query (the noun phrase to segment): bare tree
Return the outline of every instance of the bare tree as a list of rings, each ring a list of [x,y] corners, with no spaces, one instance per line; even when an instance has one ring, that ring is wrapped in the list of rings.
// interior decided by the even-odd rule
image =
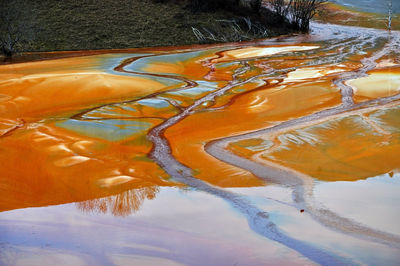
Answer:
[[[389,0],[388,5],[388,20],[387,27],[388,25],[388,30],[391,31],[392,25],[393,9],[393,7],[392,0]]]
[[[271,6],[273,11],[277,14],[282,17],[286,17],[287,15],[289,5],[287,5],[285,4],[285,0],[270,0],[270,4]]]
[[[321,4],[324,3],[324,0],[290,0],[289,5],[289,9],[290,19],[292,23],[293,24],[297,26],[301,31],[309,31],[309,27],[310,21],[313,18]]]
[[[29,3],[25,1],[4,1],[0,0],[0,49],[5,57],[12,57],[13,54],[20,49],[29,42],[32,37],[28,21],[28,17],[26,13],[29,8]]]
[[[310,21],[314,16],[318,9],[326,0],[270,0],[270,4],[272,8],[275,13],[282,17],[286,17],[295,27],[302,31],[309,31],[309,25]]]

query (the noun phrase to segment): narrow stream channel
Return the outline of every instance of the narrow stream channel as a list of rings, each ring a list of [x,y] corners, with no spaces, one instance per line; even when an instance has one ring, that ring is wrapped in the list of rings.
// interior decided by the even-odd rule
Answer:
[[[399,199],[400,139],[399,121],[400,85],[400,32],[313,23],[311,34],[288,36],[254,42],[179,49],[170,48],[97,55],[0,66],[0,158],[2,162],[0,214],[0,265],[70,262],[75,265],[123,265],[134,263],[153,265],[259,265],[263,264],[380,265],[397,265],[400,260],[400,229],[397,224],[400,213],[396,204]]]

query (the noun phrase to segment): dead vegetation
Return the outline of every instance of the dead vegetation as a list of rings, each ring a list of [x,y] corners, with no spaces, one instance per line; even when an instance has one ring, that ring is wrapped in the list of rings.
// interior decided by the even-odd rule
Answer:
[[[7,58],[13,57],[11,56],[18,51],[23,50],[28,48],[33,38],[33,33],[30,26],[29,15],[28,17],[27,11],[30,5],[28,1],[21,1],[17,2],[7,1],[1,1],[0,10],[0,50],[3,55]]]
[[[292,31],[289,24],[276,21],[274,13],[270,12],[263,16],[251,9],[251,2],[246,2],[247,8],[237,7],[243,0],[111,0],[96,1],[92,0],[65,0],[61,1],[47,0],[32,1],[28,0],[0,0],[1,9],[7,13],[11,7],[15,10],[20,10],[24,15],[15,14],[15,31],[4,30],[6,23],[1,23],[2,33],[7,32],[12,36],[16,32],[15,38],[11,37],[12,43],[6,43],[9,39],[5,38],[2,45],[7,54],[11,49],[13,53],[20,51],[51,51],[109,49],[197,44],[199,40],[193,32],[193,28],[199,29],[204,36],[200,38],[200,42],[215,42],[235,40],[245,40],[286,34]],[[215,33],[229,31],[217,38]],[[254,0],[253,9],[257,8],[259,2]],[[246,21],[252,22],[250,29]],[[29,2],[29,6],[24,3]]]
[[[287,19],[291,24],[294,28],[304,32],[309,32],[309,25],[311,20],[317,13],[320,8],[326,1],[324,0],[269,0],[269,4],[272,10],[279,16],[283,19]]]
[[[193,32],[200,43],[219,42],[235,42],[248,41],[246,40],[265,38],[270,36],[268,28],[264,25],[260,23],[253,23],[250,18],[246,17],[241,17],[243,18],[228,20],[217,20],[211,29],[204,27],[198,28],[192,27]]]

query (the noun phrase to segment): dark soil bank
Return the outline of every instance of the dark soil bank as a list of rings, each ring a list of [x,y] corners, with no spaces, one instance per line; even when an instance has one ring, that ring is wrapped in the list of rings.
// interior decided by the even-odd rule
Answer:
[[[201,42],[194,33],[193,28],[200,29],[208,34],[212,32],[228,32],[234,28],[231,21],[236,20],[238,25],[243,28],[246,36],[238,39],[215,38],[218,41],[233,41],[275,36],[288,33],[292,31],[287,23],[278,20],[271,12],[264,10],[259,13],[241,8],[232,8],[232,6],[224,6],[212,9],[195,11],[189,7],[189,0],[171,0],[167,1],[145,0],[45,0],[28,1],[24,0],[0,0],[0,4],[11,1],[13,8],[18,9],[24,23],[24,40],[19,50],[24,51],[86,50],[91,49],[126,48],[197,44]],[[263,32],[268,34],[260,35],[258,31],[252,35],[247,29],[249,20],[250,19],[252,25],[263,25]],[[204,42],[216,42],[210,39],[201,41]]]

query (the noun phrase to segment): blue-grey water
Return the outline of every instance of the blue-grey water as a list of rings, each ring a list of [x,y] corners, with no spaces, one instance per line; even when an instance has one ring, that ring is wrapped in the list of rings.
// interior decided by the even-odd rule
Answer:
[[[338,4],[348,7],[368,12],[381,13],[387,13],[388,11],[388,4],[389,0],[329,0],[331,1]],[[400,13],[400,0],[392,0],[393,12],[394,13]]]

